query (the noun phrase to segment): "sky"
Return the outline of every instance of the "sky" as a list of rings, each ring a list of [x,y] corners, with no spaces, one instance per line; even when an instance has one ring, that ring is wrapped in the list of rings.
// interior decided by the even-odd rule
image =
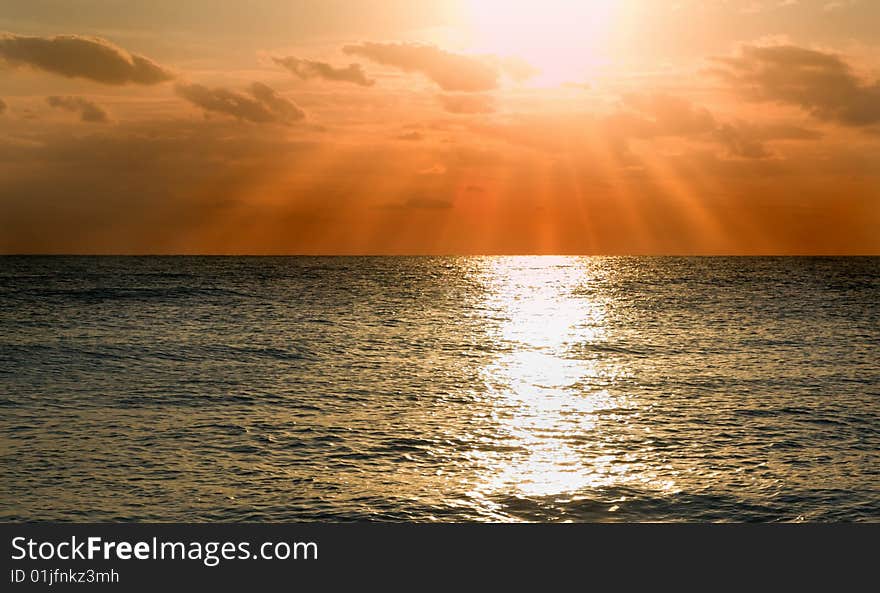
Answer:
[[[0,253],[215,254],[880,254],[880,3],[869,0],[540,0],[256,0],[245,4],[220,0],[0,0]]]

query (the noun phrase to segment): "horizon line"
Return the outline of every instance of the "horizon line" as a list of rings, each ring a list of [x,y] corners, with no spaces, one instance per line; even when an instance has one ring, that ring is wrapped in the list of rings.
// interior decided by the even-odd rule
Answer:
[[[358,258],[381,257],[413,257],[436,258],[461,257],[675,257],[679,258],[718,257],[811,257],[819,258],[848,257],[880,257],[880,252],[874,253],[723,253],[641,253],[637,252],[627,253],[440,253],[429,253],[235,253],[213,252],[187,253],[131,253],[53,252],[49,253],[31,252],[0,253],[0,257],[339,257]]]

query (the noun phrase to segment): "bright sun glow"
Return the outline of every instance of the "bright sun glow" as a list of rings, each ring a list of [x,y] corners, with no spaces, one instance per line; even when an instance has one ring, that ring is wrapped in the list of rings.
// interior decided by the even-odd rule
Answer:
[[[527,61],[541,72],[531,81],[541,86],[555,85],[567,82],[581,82],[606,61],[605,48],[609,32],[615,24],[621,2],[617,0],[544,0],[538,1],[506,0],[468,0],[466,17],[473,32],[473,49],[477,51],[517,57]]]

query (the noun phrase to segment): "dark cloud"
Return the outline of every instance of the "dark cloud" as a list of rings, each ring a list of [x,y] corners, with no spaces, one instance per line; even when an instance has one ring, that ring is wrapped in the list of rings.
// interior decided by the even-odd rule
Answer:
[[[720,123],[712,133],[712,137],[726,147],[730,155],[746,158],[753,158],[758,159],[773,156],[766,147],[763,143],[777,140],[800,141],[822,139],[822,134],[816,131],[789,124],[750,124],[740,121],[725,123]]]
[[[485,95],[473,94],[447,94],[438,96],[439,100],[446,111],[457,114],[483,114],[495,112],[495,106],[493,97]]]
[[[286,69],[303,80],[307,80],[316,78],[336,82],[347,82],[363,86],[371,86],[375,84],[374,80],[368,78],[360,64],[350,64],[346,67],[335,67],[328,63],[291,57],[272,57],[273,61]]]
[[[7,108],[7,104],[1,99],[0,100],[0,114],[4,113]]]
[[[671,137],[717,143],[724,147],[730,156],[751,159],[764,159],[772,155],[763,143],[774,140],[810,140],[822,137],[817,132],[788,124],[760,125],[749,124],[739,121],[721,121],[705,108],[697,106],[682,98],[663,94],[632,94],[624,97],[623,105],[629,109],[622,110],[606,118],[605,123],[608,134],[621,139],[638,138],[645,139]]]
[[[399,134],[399,135],[395,137],[399,140],[412,141],[420,141],[424,139],[424,135],[417,131],[410,131],[412,132],[407,132]]]
[[[788,45],[784,46],[743,46],[738,56],[714,59],[720,65],[711,71],[721,77],[743,96],[751,100],[773,102],[800,107],[818,119],[856,127],[880,124],[880,81],[865,83],[854,74],[850,66],[835,54]]]
[[[105,123],[109,121],[109,117],[106,111],[98,105],[93,102],[81,97],[65,96],[51,96],[46,99],[48,104],[53,107],[76,113],[79,115],[81,120],[85,122],[100,123]]]
[[[823,134],[815,130],[809,129],[794,125],[782,123],[780,124],[766,124],[753,128],[753,133],[757,136],[765,140],[816,140],[822,138]]]
[[[222,113],[239,119],[256,123],[291,123],[305,119],[305,113],[296,104],[280,95],[273,89],[262,83],[254,82],[249,89],[249,95],[221,87],[211,88],[196,83],[179,83],[174,87],[178,95],[208,112]]]
[[[631,121],[638,122],[631,131],[635,137],[676,137],[716,141],[725,147],[730,155],[745,158],[759,159],[771,156],[760,139],[750,130],[737,123],[721,123],[705,108],[697,106],[682,98],[663,94],[641,95],[629,95],[624,98],[624,104],[641,114]],[[640,119],[641,115],[648,115],[650,119]]]
[[[6,33],[0,35],[0,59],[14,66],[24,66],[71,78],[83,78],[106,84],[121,85],[129,83],[149,85],[156,84],[172,79],[174,74],[144,56],[132,54],[104,39],[69,35],[49,37],[25,36]]]
[[[426,76],[446,91],[480,92],[497,88],[501,69],[500,65],[479,57],[450,53],[433,46],[410,43],[382,43],[369,42],[344,46],[343,53],[361,56],[383,65],[392,66],[407,72],[418,72]]]
[[[725,123],[720,125],[712,132],[712,136],[719,142],[726,147],[730,155],[753,159],[762,159],[771,156],[761,140],[756,135],[749,133],[748,129],[736,124]]]
[[[294,103],[280,95],[273,89],[267,85],[259,82],[253,82],[250,88],[250,93],[259,101],[266,106],[284,122],[292,122],[301,120],[305,118],[305,112]]]
[[[624,97],[624,104],[634,110],[652,116],[651,126],[648,131],[649,135],[689,136],[702,134],[714,130],[717,126],[715,119],[707,109],[696,106],[684,99],[666,94],[632,94]]]

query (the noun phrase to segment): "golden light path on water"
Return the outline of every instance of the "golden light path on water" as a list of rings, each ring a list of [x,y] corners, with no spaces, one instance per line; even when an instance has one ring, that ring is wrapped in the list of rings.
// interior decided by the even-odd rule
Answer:
[[[634,451],[626,453],[615,447],[608,432],[625,432],[627,427],[609,426],[629,423],[641,413],[638,402],[614,389],[616,381],[626,376],[629,370],[590,352],[601,351],[608,338],[608,303],[603,291],[603,279],[614,271],[609,262],[570,257],[520,257],[488,260],[484,271],[487,291],[486,312],[502,320],[496,347],[504,353],[482,371],[497,428],[508,455],[487,455],[480,461],[490,467],[469,495],[486,500],[489,507],[499,495],[528,498],[550,499],[559,504],[595,497],[597,489],[638,483],[640,487],[660,492],[676,492],[676,485],[666,470],[662,478]],[[609,511],[614,511],[622,500],[609,502]]]

